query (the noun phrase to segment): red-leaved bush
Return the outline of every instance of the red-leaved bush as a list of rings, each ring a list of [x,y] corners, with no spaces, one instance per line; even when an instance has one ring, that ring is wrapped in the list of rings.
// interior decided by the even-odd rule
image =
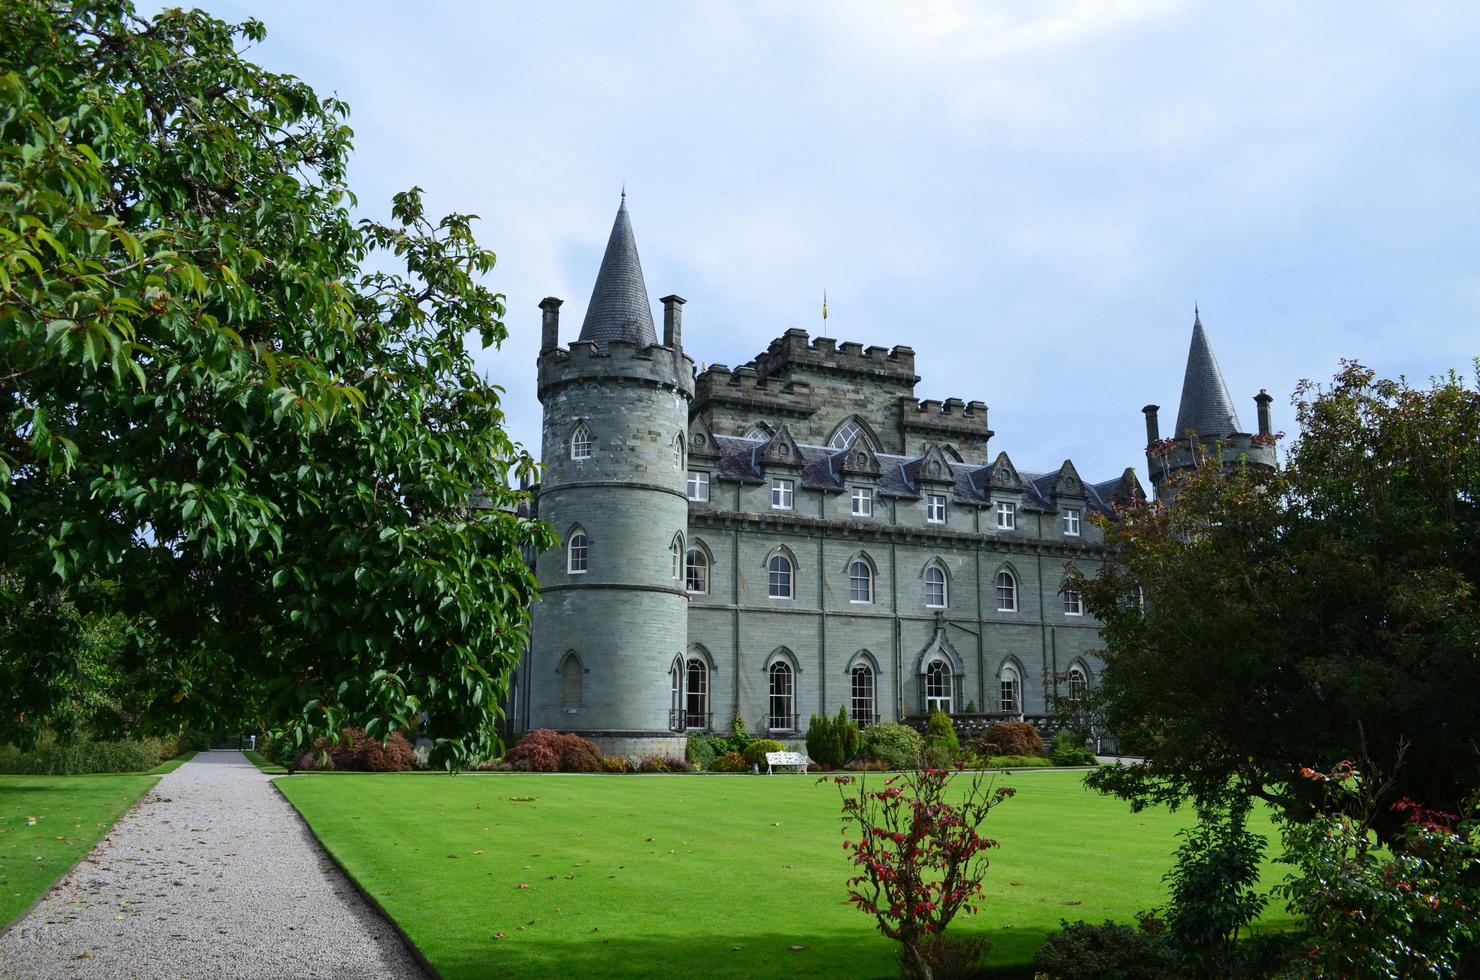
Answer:
[[[949,943],[942,934],[958,911],[974,912],[989,861],[984,853],[999,843],[976,832],[989,811],[1016,793],[1011,787],[994,788],[978,773],[963,793],[947,793],[953,774],[944,769],[928,768],[893,775],[878,789],[870,789],[862,777],[832,776],[843,797],[844,845],[859,873],[848,880],[849,902],[875,917],[880,933],[901,943],[900,961],[905,976],[930,980],[945,966],[958,967],[961,959],[976,960],[988,950],[986,942]],[[856,793],[846,788],[856,782]]]
[[[594,773],[603,771],[603,758],[597,746],[591,741],[574,734],[560,733],[545,728],[528,732],[504,757],[504,762],[509,765],[535,772],[563,772]]]
[[[980,738],[976,747],[981,755],[1043,756],[1047,754],[1045,743],[1036,728],[1030,723],[1019,721],[1003,721],[992,724]]]
[[[344,771],[379,772],[397,772],[408,771],[413,767],[414,751],[408,740],[399,733],[393,733],[386,742],[367,736],[363,729],[353,727],[342,730],[340,741],[334,745],[325,744],[334,769]]]

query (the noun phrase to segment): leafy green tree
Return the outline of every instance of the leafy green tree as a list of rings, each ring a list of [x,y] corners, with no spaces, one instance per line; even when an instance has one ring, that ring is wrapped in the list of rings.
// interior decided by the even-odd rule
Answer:
[[[1137,505],[1104,527],[1119,561],[1082,585],[1090,609],[1103,623],[1105,669],[1094,707],[1124,743],[1147,757],[1145,766],[1105,767],[1088,777],[1091,785],[1141,804],[1188,800],[1215,809],[1238,797],[1262,796],[1298,816],[1316,803],[1298,769],[1317,759],[1350,757],[1363,750],[1390,779],[1384,806],[1406,796],[1454,812],[1480,782],[1480,393],[1453,374],[1423,388],[1379,379],[1359,364],[1346,363],[1329,387],[1301,384],[1296,404],[1301,433],[1278,472],[1221,466],[1213,453],[1181,481],[1175,506]],[[1390,834],[1400,823],[1394,816],[1378,828]]]
[[[495,257],[475,242],[469,214],[428,219],[418,189],[395,196],[390,222],[354,221],[345,174],[352,143],[345,104],[241,58],[237,46],[264,37],[260,22],[230,26],[199,11],[170,10],[144,21],[125,0],[20,0],[0,6],[0,554],[4,567],[0,617],[121,615],[128,624],[116,655],[118,717],[139,730],[176,730],[232,713],[272,726],[289,754],[355,724],[377,738],[424,721],[438,760],[453,766],[493,752],[497,706],[524,640],[534,581],[521,552],[549,546],[549,530],[517,514],[525,495],[508,487],[536,470],[532,458],[505,435],[498,388],[478,376],[465,337],[495,347],[506,337],[503,298],[480,283]],[[0,740],[28,741],[64,712],[68,684],[0,684]],[[72,633],[33,628],[27,641],[0,648],[0,678],[26,677],[76,648]]]

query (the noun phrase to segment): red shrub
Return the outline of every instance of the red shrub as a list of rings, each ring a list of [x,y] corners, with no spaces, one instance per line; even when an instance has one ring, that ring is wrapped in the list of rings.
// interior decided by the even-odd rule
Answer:
[[[414,750],[406,738],[399,733],[394,733],[386,743],[370,737],[360,728],[346,728],[341,733],[341,741],[327,748],[335,770],[370,772],[402,772],[412,769],[414,758]]]
[[[535,772],[575,772],[592,773],[602,771],[602,755],[594,743],[577,735],[542,729],[528,732],[504,757],[505,764]]]
[[[980,754],[987,755],[1046,756],[1046,746],[1036,728],[1030,723],[1019,721],[1003,721],[993,724],[979,740],[978,750],[987,749]]]

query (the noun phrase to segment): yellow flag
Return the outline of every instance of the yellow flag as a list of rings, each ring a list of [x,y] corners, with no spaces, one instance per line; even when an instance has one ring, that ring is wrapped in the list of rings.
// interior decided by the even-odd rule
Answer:
[[[824,289],[824,293],[822,307],[822,317],[825,321],[828,315],[827,310],[827,301],[826,292]]]

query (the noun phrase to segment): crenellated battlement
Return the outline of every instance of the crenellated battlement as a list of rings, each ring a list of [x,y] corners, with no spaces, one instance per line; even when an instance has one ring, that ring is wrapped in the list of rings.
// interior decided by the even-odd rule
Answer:
[[[691,397],[695,389],[694,362],[680,350],[659,345],[641,347],[632,341],[613,338],[602,344],[575,341],[567,348],[554,347],[540,354],[538,361],[538,393],[542,402],[548,392],[571,382],[616,379],[651,383],[674,388]]]
[[[911,347],[900,345],[889,348],[819,337],[812,340],[804,329],[792,328],[776,339],[750,363],[762,378],[798,372],[823,372],[855,374],[912,387],[919,380],[915,373],[915,353]]]
[[[928,399],[917,402],[912,398],[903,397],[898,400],[901,426],[906,436],[907,449],[918,449],[917,443],[930,442],[947,442],[953,444],[967,459],[984,461],[992,432],[988,426],[988,411],[985,403],[978,400],[967,402],[960,398]]]
[[[704,405],[722,404],[745,408],[764,416],[806,417],[814,411],[811,400],[811,386],[807,381],[774,379],[762,376],[753,364],[743,365],[733,370],[721,363],[709,367],[696,378],[694,402],[696,412]]]

